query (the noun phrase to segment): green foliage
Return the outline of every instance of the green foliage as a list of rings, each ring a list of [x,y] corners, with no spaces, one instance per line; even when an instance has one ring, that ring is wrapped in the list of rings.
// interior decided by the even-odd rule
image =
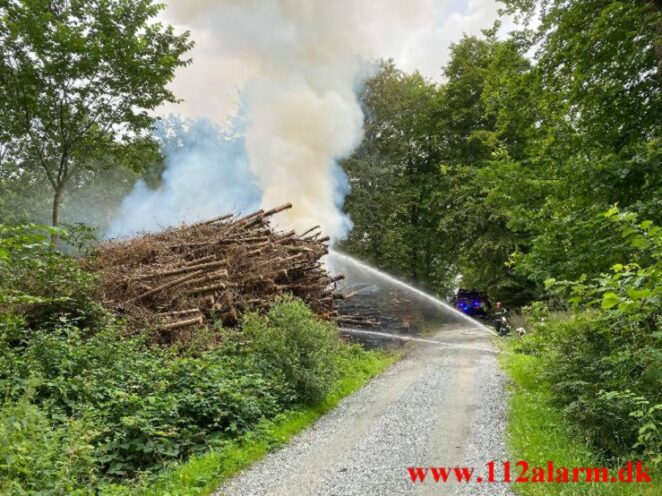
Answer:
[[[59,425],[51,420],[45,412],[30,401],[30,393],[17,402],[5,404],[0,409],[0,444],[3,448],[0,459],[0,491],[3,495],[14,496],[33,494],[42,494],[66,496],[71,495],[90,495],[95,493],[89,484],[96,481],[94,470],[95,462],[93,454],[94,448],[91,444],[91,433],[84,421],[69,420]]]
[[[206,453],[194,456],[182,464],[176,464],[166,470],[156,478],[154,482],[149,482],[130,494],[150,496],[160,496],[167,494],[182,496],[192,496],[212,494],[223,482],[254,462],[287,442],[298,432],[311,424],[322,415],[336,406],[341,399],[358,389],[400,357],[398,353],[386,353],[374,351],[365,351],[357,346],[350,346],[338,364],[338,379],[322,402],[314,406],[296,407],[280,414],[273,419],[262,422],[252,431],[214,447]]]
[[[548,460],[553,460],[555,466],[578,467],[592,467],[605,466],[616,472],[623,460],[610,461],[588,447],[580,429],[570,421],[555,404],[553,391],[545,373],[546,367],[543,357],[519,353],[504,353],[500,355],[500,362],[512,380],[509,398],[509,412],[508,441],[512,459],[526,460],[532,466],[546,466]],[[562,494],[569,496],[654,496],[659,494],[662,486],[659,475],[659,470],[647,466],[653,482],[649,484],[617,484],[591,483],[565,484]],[[514,484],[513,489],[518,494],[526,496],[546,496],[558,493],[558,486],[546,484]],[[522,341],[511,341],[507,347],[512,351],[514,345],[518,345]]]
[[[431,84],[416,73],[409,75],[395,68],[392,62],[382,62],[376,75],[365,84],[361,97],[366,115],[365,137],[357,151],[342,164],[353,186],[344,206],[353,218],[354,228],[341,248],[438,294],[451,294],[458,271],[464,275],[465,284],[488,288],[495,297],[508,301],[515,291],[524,293],[523,300],[528,299],[526,281],[517,278],[505,264],[512,252],[518,249],[518,241],[507,228],[505,216],[486,205],[484,187],[477,172],[487,164],[500,139],[521,147],[518,128],[510,126],[498,135],[496,115],[500,102],[495,99],[488,101],[484,95],[492,74],[503,74],[506,68],[516,73],[527,69],[528,65],[513,43],[497,41],[493,29],[484,38],[466,37],[451,47],[451,59],[444,71],[447,81],[442,85]]]
[[[242,332],[209,328],[207,342],[222,343],[214,348],[193,343],[190,349],[149,346],[147,336],[125,337],[119,324],[108,317],[93,320],[83,318],[93,281],[70,256],[54,251],[45,238],[47,230],[33,225],[16,228],[2,228],[0,264],[4,298],[0,313],[0,471],[3,494],[92,494],[98,486],[111,487],[110,483],[122,483],[160,471],[168,462],[181,461],[212,446],[223,446],[239,436],[247,436],[259,425],[273,419],[286,409],[320,405],[334,389],[349,363],[360,376],[357,363],[368,357],[362,351],[341,342],[334,327],[318,320],[302,302],[288,298],[276,304],[266,316],[248,315]]]
[[[55,330],[30,332],[23,340],[22,346],[15,346],[15,332],[3,335],[3,368],[0,372],[0,388],[8,399],[21,397],[28,383],[35,382],[35,400],[55,418],[89,418],[96,430],[93,440],[98,471],[112,477],[125,477],[138,471],[157,469],[165,460],[180,458],[206,442],[209,435],[231,436],[250,427],[262,418],[275,415],[280,404],[291,403],[286,385],[263,375],[245,354],[233,356],[218,349],[196,358],[179,358],[168,350],[148,348],[141,340],[122,340],[116,329],[108,328],[90,336],[75,327],[63,327]]]
[[[417,73],[409,75],[395,68],[392,60],[380,64],[378,73],[366,83],[360,97],[366,117],[364,140],[354,154],[342,163],[350,178],[352,189],[344,205],[352,218],[354,226],[342,248],[393,273],[434,290],[447,290],[449,264],[441,248],[444,242],[437,226],[438,216],[435,194],[442,187],[439,165],[440,161],[438,136],[432,134],[439,102],[439,90]]]
[[[47,240],[49,234],[57,233],[77,245],[76,231],[65,231],[61,229],[31,224],[12,227],[0,224],[0,311],[10,312],[26,317],[29,327],[50,326],[67,322],[76,322],[90,326],[93,320],[100,318],[102,313],[98,306],[91,300],[91,294],[94,288],[94,278],[82,270],[76,260],[69,256],[52,249]]]
[[[534,305],[529,312],[532,333],[519,343],[518,350],[536,354],[542,358],[544,376],[548,380],[554,402],[563,407],[567,418],[580,427],[589,442],[603,454],[612,457],[625,457],[634,452],[659,465],[662,461],[662,334],[662,229],[649,221],[639,222],[635,214],[618,212],[615,208],[606,213],[606,221],[615,225],[624,241],[630,248],[633,262],[613,265],[612,271],[591,279],[584,277],[575,282],[548,280],[548,286],[564,295],[576,310],[563,318],[551,318],[542,305]]]
[[[615,0],[593,0],[585,2],[503,0],[507,11],[523,20],[539,15],[535,29],[525,26],[505,41],[496,38],[497,25],[480,37],[465,37],[451,47],[450,62],[443,68],[444,82],[437,85],[401,72],[386,62],[364,88],[362,99],[366,112],[366,135],[360,148],[343,164],[353,187],[345,205],[356,224],[343,249],[435,292],[448,294],[458,273],[464,277],[462,284],[487,289],[492,297],[519,306],[544,295],[543,282],[550,278],[576,280],[584,274],[591,280],[631,254],[631,247],[621,239],[618,228],[600,217],[613,204],[659,224],[662,220],[661,174],[662,53],[659,31],[662,19],[659,2],[623,2]]]
[[[46,431],[52,428],[66,437],[74,423],[85,421],[87,444],[93,447],[93,466],[89,476],[120,481],[141,471],[157,471],[169,460],[178,460],[212,443],[237,436],[286,408],[304,401],[309,404],[318,404],[336,383],[340,364],[347,352],[332,327],[318,322],[301,302],[285,301],[273,308],[268,317],[250,316],[247,325],[247,336],[235,336],[233,331],[224,338],[225,346],[191,356],[181,356],[168,349],[150,347],[141,339],[122,339],[114,326],[91,333],[68,324],[52,329],[27,330],[19,319],[4,317],[0,325],[0,394],[9,412],[28,401],[33,405],[21,407],[27,413],[39,411],[51,421]],[[54,437],[52,457],[57,457],[66,442]],[[26,460],[35,455],[39,442],[27,446]],[[254,343],[245,344],[249,335]],[[34,477],[45,476],[36,472]]]
[[[191,46],[187,33],[175,36],[173,28],[154,20],[163,6],[150,0],[113,0],[100,2],[52,0],[9,0],[0,5],[0,165],[14,169],[14,179],[26,175],[29,184],[40,176],[51,186],[53,196],[52,223],[59,224],[59,209],[65,187],[91,172],[121,164],[139,167],[143,160],[156,155],[156,145],[148,135],[154,119],[148,112],[164,102],[177,102],[167,85],[173,78],[175,69],[188,63],[181,57]]]
[[[588,278],[594,277],[625,258],[628,252],[615,226],[601,221],[600,214],[615,204],[659,224],[662,220],[660,132],[662,57],[659,34],[662,12],[658,3],[594,0],[582,2],[547,0],[540,2],[504,0],[511,12],[529,15],[537,8],[540,20],[535,29],[517,33],[523,49],[534,51],[536,63],[530,70],[511,79],[495,94],[509,98],[508,103],[498,111],[498,119],[504,123],[522,123],[522,116],[530,116],[525,129],[526,145],[518,157],[509,150],[501,150],[494,158],[484,177],[492,183],[488,202],[505,213],[510,228],[531,241],[513,259],[516,272],[541,284],[547,278],[575,280],[585,273]]]
[[[335,327],[327,322],[316,320],[310,309],[301,302],[294,300],[285,300],[271,309],[265,319],[255,315],[248,315],[245,320],[243,329],[247,337],[252,339],[251,348],[266,376],[283,377],[286,382],[292,385],[297,398],[308,404],[315,404],[325,397],[333,386],[338,376],[338,358],[343,349]]]
[[[576,307],[587,306],[610,310],[610,315],[620,318],[624,317],[636,321],[648,321],[650,329],[654,329],[653,321],[659,313],[662,303],[662,229],[651,221],[638,222],[636,213],[629,212],[620,212],[615,206],[604,215],[610,223],[615,224],[620,231],[620,237],[624,246],[621,250],[627,253],[635,262],[625,264],[619,263],[612,265],[610,273],[604,273],[590,280],[583,276],[578,281],[570,282],[566,281],[560,282],[553,279],[546,281],[548,288],[564,294],[570,303]]]

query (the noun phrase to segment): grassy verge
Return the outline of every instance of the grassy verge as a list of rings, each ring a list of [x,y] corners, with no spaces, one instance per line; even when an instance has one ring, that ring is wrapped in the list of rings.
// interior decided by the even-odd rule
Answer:
[[[332,392],[316,407],[304,407],[284,413],[274,420],[261,423],[248,434],[227,443],[202,455],[192,457],[185,463],[173,465],[167,469],[154,481],[138,490],[134,489],[130,493],[145,496],[179,496],[208,495],[218,488],[225,480],[290,440],[298,432],[310,425],[322,415],[337,405],[340,400],[358,389],[393,363],[401,356],[399,352],[367,352],[361,351],[350,356],[344,365],[341,376]],[[123,493],[121,488],[108,488],[107,494]]]
[[[541,380],[542,374],[540,359],[534,356],[517,353],[503,353],[501,357],[501,364],[512,380],[508,434],[511,460],[526,460],[530,467],[539,466],[545,467],[548,460],[553,460],[555,467],[598,467],[603,466],[598,455],[592,452],[564,418],[561,411],[552,405],[550,388],[548,384]],[[654,482],[650,484],[638,483],[570,483],[566,484],[544,483],[525,483],[513,484],[514,491],[523,496],[559,495],[568,496],[652,496],[662,494],[662,486],[659,473],[650,473]],[[617,467],[610,467],[610,473],[614,473]],[[510,348],[509,344],[504,344],[504,348]]]

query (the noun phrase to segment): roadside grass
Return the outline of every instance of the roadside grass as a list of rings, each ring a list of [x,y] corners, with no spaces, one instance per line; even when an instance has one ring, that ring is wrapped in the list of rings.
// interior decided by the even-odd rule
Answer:
[[[546,467],[548,460],[553,461],[555,467],[601,467],[600,457],[585,444],[580,433],[573,432],[573,428],[565,419],[561,411],[552,405],[550,387],[542,378],[541,359],[535,356],[512,352],[513,339],[502,342],[503,349],[510,352],[500,354],[500,362],[512,380],[509,410],[508,440],[513,468],[513,479],[520,469],[513,466],[517,460],[524,460],[532,467],[539,466]],[[513,483],[511,487],[521,496],[617,496],[654,496],[662,494],[662,486],[659,471],[655,473],[649,470],[653,483]],[[610,474],[615,473],[618,467],[610,467]]]
[[[297,433],[310,425],[321,416],[336,406],[342,399],[360,388],[372,378],[378,375],[402,356],[402,351],[360,351],[350,354],[343,365],[341,376],[332,392],[318,406],[302,408],[285,412],[274,420],[262,422],[251,432],[232,441],[228,441],[206,453],[192,457],[186,462],[171,465],[154,479],[140,487],[129,488],[116,486],[106,488],[100,493],[105,495],[126,494],[145,496],[201,496],[211,494],[221,486],[224,481],[289,441]]]

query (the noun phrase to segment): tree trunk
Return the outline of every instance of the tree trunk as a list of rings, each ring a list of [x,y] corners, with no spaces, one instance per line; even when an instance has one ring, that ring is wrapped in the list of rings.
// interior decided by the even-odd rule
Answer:
[[[411,245],[410,248],[410,278],[415,284],[419,284],[418,277],[419,273],[418,269],[419,259],[419,248],[417,244],[418,240],[410,240]],[[419,212],[417,203],[410,206],[410,224],[413,228],[412,231],[417,234],[419,223]]]
[[[654,52],[656,57],[657,67],[657,71],[658,81],[662,87],[662,17],[656,21],[653,34],[654,38]],[[654,0],[654,3],[657,9],[659,15],[662,13],[662,0]]]
[[[60,208],[62,193],[62,186],[55,187],[52,208],[52,226],[57,227],[60,221]],[[55,233],[51,233],[50,243],[52,247],[56,246],[59,240],[59,235]]]

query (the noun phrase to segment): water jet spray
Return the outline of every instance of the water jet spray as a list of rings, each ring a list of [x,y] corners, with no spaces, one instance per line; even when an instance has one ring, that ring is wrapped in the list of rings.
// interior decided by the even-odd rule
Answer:
[[[443,309],[446,312],[471,324],[471,326],[496,336],[497,333],[482,323],[459,311],[452,306],[433,296],[411,285],[375,268],[337,250],[330,250],[329,257],[333,260],[334,258],[346,264],[349,264],[362,271],[370,274],[390,284],[398,287],[436,307]]]

